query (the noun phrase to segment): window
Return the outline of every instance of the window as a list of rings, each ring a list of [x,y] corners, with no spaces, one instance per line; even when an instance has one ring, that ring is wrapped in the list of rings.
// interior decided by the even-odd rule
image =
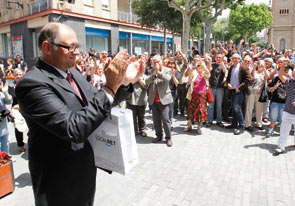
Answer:
[[[107,8],[108,10],[109,6],[109,0],[102,0],[102,8]]]
[[[288,15],[289,13],[289,9],[281,9],[280,11],[279,9],[279,14],[282,15]]]
[[[33,41],[33,45],[34,57],[38,57],[40,56],[40,52],[38,46],[38,38],[41,28],[38,28],[34,29],[32,33]]]
[[[281,52],[284,48],[285,50],[285,41],[286,40],[282,39],[280,41],[280,50]]]
[[[1,35],[1,44],[2,42],[1,50],[1,54],[0,56],[10,57],[12,56],[11,39],[10,33],[4,33],[2,34]]]
[[[74,4],[75,4],[75,0],[65,0],[66,1],[69,3]],[[60,0],[61,4],[64,0],[61,0]]]
[[[6,6],[7,10],[8,10],[12,9],[11,4],[8,0],[7,0],[7,5]]]
[[[16,9],[21,9],[20,3],[18,1],[16,4]]]

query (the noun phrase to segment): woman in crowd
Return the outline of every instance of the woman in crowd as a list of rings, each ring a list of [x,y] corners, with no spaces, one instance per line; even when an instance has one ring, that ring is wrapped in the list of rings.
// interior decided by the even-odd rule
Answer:
[[[286,87],[285,85],[277,75],[269,85],[269,89],[271,93],[270,106],[270,116],[269,121],[270,119],[270,124],[269,129],[266,135],[266,137],[270,137],[273,135],[275,126],[277,122],[281,122],[282,118],[283,110],[285,105],[286,97]],[[278,60],[276,70],[278,70],[283,62],[287,60],[283,57]],[[289,75],[289,69],[287,66],[283,75],[286,77],[290,76]]]
[[[15,69],[14,72],[14,81],[9,87],[9,93],[11,94],[12,98],[12,108],[18,110],[20,110],[18,103],[18,101],[15,94],[15,87],[20,78],[24,75],[23,71],[20,69]],[[25,144],[23,140],[24,138],[24,133],[17,130],[19,129],[15,128],[15,135],[17,142],[17,144],[19,152],[24,152],[25,150],[24,146]]]
[[[167,62],[167,67],[171,69],[172,78],[171,79],[169,83],[169,86],[172,94],[173,100],[173,101],[169,106],[169,117],[171,124],[171,128],[173,128],[172,124],[173,122],[174,104],[176,98],[177,88],[179,82],[180,75],[176,67],[176,64],[174,60],[173,59],[169,59],[168,64]]]
[[[265,67],[269,75],[269,78],[267,81],[267,84],[271,82],[272,81],[272,77],[270,75],[274,70],[273,65],[273,59],[271,58],[265,58],[264,61],[265,63]],[[263,102],[264,107],[263,108],[264,112],[263,110],[263,122],[268,123],[269,115],[269,108],[270,102],[270,98],[269,96],[264,104]]]
[[[0,76],[1,82],[5,83],[4,79],[5,80],[4,62],[3,60],[0,60]]]
[[[255,104],[256,114],[256,127],[261,130],[263,130],[262,123],[263,107],[263,103],[262,103],[258,101],[260,97],[262,89],[265,84],[265,83],[269,78],[269,74],[266,69],[265,64],[263,60],[259,60],[257,64],[258,65],[254,64],[254,68],[253,66],[251,73],[252,79],[251,84],[248,88],[249,94],[246,94],[246,98],[245,105],[246,103],[245,120],[245,129],[249,131],[253,131],[252,124],[252,113],[254,108],[254,104]]]
[[[7,67],[5,71],[7,80],[8,80],[8,81],[9,86],[11,82],[12,83],[14,79],[14,73],[15,65],[15,61],[13,59],[9,58],[7,60]]]
[[[201,128],[201,124],[203,121],[203,123],[207,122],[208,117],[207,108],[207,92],[208,80],[210,76],[210,72],[207,68],[205,64],[201,59],[199,56],[195,56],[194,59],[194,64],[188,68],[188,69],[185,74],[185,76],[191,76],[192,78],[192,82],[187,94],[187,99],[189,99],[190,100],[187,117],[188,121],[188,125],[185,131],[189,131],[192,129],[192,125],[195,122],[199,123],[198,124],[197,134],[202,134]]]
[[[87,81],[90,82],[91,80],[91,72],[89,70],[89,66],[86,66],[85,60],[84,60],[81,58],[76,60],[75,69],[77,69],[82,75],[83,76],[84,76]]]
[[[11,104],[12,102],[11,94],[10,96],[8,93],[8,83],[5,83],[0,93],[0,99],[1,115],[0,120],[1,118],[0,125],[0,139],[1,147],[0,151],[7,152],[5,153],[9,154],[9,145],[8,136],[9,138],[8,123],[7,116],[9,113],[10,112],[6,109],[5,104]]]
[[[93,82],[93,84],[96,88],[101,89],[106,82],[106,78],[103,71],[103,65],[101,64],[99,64],[95,66],[93,71],[95,72],[91,75]]]

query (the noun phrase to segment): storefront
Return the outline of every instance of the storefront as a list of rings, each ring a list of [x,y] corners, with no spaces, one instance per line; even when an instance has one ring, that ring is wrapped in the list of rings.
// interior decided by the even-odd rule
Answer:
[[[119,50],[126,49],[130,55],[130,33],[124,32],[119,32]]]
[[[107,51],[109,50],[110,32],[109,30],[98,29],[94,28],[85,28],[86,38],[86,52],[88,52],[90,48],[92,48],[97,51],[95,52],[102,53],[100,52],[104,50]]]
[[[164,37],[154,36],[151,37],[152,43],[152,50],[154,50],[158,52],[158,53],[162,53],[164,50]],[[167,48],[167,52],[172,49],[172,38],[166,38]]]
[[[132,50],[133,54],[142,55],[146,50],[148,53],[149,49],[149,35],[137,34],[132,34]]]

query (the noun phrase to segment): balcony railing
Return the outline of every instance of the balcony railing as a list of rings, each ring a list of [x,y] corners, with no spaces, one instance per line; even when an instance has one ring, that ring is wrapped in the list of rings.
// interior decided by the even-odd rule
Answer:
[[[31,14],[32,14],[40,12],[44,10],[50,9],[50,4],[51,0],[40,0],[36,1],[32,3],[29,4],[30,15]]]
[[[123,21],[131,23],[139,23],[139,17],[136,15],[130,15],[130,13],[119,11],[118,12],[118,19],[119,21]]]

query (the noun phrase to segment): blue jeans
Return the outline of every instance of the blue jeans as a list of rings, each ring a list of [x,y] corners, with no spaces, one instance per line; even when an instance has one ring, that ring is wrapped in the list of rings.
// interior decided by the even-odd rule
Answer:
[[[8,155],[9,153],[9,148],[8,135],[10,134],[5,134],[7,135],[0,136],[1,150],[2,151],[7,153]]]
[[[270,116],[269,118],[270,122],[281,122],[284,108],[285,104],[283,103],[271,102],[270,105]]]
[[[213,103],[209,104],[208,115],[208,122],[213,122],[214,108],[215,102],[216,104],[216,120],[218,123],[222,121],[222,104],[224,93],[224,89],[222,88],[210,88],[213,95],[214,99]]]
[[[241,92],[236,93],[235,90],[232,90],[232,102],[233,108],[232,106],[233,112],[233,118],[232,125],[235,127],[245,128],[244,116],[243,115],[242,106],[244,98],[244,94]]]

